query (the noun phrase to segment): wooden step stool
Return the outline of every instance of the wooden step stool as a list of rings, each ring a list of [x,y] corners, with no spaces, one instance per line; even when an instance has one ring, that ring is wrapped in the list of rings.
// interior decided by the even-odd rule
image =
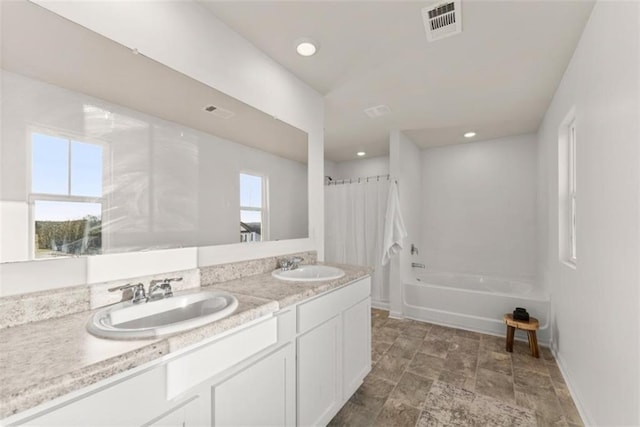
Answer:
[[[514,320],[511,312],[504,315],[503,320],[507,326],[506,347],[506,352],[513,352],[514,338],[515,330],[520,329],[528,332],[528,337],[529,345],[533,357],[539,358],[539,352],[536,333],[539,327],[539,323],[537,319],[533,317],[530,317],[529,321]]]

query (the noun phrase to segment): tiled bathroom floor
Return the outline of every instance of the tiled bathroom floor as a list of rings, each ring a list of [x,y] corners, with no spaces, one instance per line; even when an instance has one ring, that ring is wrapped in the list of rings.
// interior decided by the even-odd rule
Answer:
[[[373,309],[372,314],[372,356],[373,368],[362,385],[331,422],[331,426],[492,426],[582,426],[581,420],[551,352],[545,347],[540,348],[541,356],[538,360],[530,356],[528,343],[516,342],[513,354],[505,352],[505,338],[481,334],[414,321],[389,319],[387,311]]]

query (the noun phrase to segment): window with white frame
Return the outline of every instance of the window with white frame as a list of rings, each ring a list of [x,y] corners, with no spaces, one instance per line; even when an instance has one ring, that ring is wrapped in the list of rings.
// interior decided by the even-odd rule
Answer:
[[[240,173],[240,242],[250,242],[267,240],[266,234],[267,232],[266,185],[266,179],[262,176],[254,174],[244,173]]]
[[[103,167],[103,148],[101,144],[78,141],[69,137],[40,132],[31,132],[31,189],[29,199],[31,209],[33,253],[34,258],[102,253]]]
[[[558,209],[559,213],[558,222],[559,253],[561,261],[570,266],[575,268],[577,259],[577,125],[575,108],[572,108],[560,125],[558,139]]]
[[[568,224],[569,232],[569,243],[568,247],[569,251],[568,256],[570,261],[575,263],[577,258],[576,251],[576,133],[575,118],[569,123],[568,130],[568,163],[567,167],[568,171],[568,195],[569,201],[568,205],[569,215],[569,220]]]

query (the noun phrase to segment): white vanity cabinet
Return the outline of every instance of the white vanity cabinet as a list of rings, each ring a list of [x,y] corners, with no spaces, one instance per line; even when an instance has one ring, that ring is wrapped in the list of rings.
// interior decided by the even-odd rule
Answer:
[[[236,407],[247,409],[252,397],[264,398],[278,392],[278,404],[292,408],[295,404],[295,383],[291,380],[295,374],[294,360],[291,339],[283,331],[294,328],[293,315],[290,310],[254,322],[224,335],[134,371],[117,375],[104,382],[68,395],[49,404],[36,415],[27,414],[20,420],[11,421],[6,425],[59,426],[172,426],[180,427],[212,425],[219,418],[223,419],[232,408],[226,404],[227,394],[236,400]],[[271,413],[273,408],[256,406],[255,417],[277,420]],[[251,377],[256,380],[251,391],[242,396],[237,393],[238,389],[251,382]],[[281,425],[293,425],[296,419],[290,413],[281,418]],[[226,421],[217,425],[233,425]],[[222,404],[212,408],[213,402]]]
[[[202,426],[307,426],[326,425],[356,390],[370,370],[370,281],[367,277],[278,312],[176,352],[148,364],[117,375],[4,420],[2,425],[57,426],[166,426],[179,427]]]
[[[297,326],[299,334],[297,338],[298,421],[299,426],[314,426],[327,424],[357,389],[371,368],[370,303],[370,278],[367,277],[297,306]]]

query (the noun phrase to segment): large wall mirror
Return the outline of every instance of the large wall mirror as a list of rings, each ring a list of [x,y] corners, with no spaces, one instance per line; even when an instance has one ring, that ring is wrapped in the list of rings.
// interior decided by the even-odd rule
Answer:
[[[2,4],[2,87],[0,223],[1,231],[0,263],[82,255],[95,255],[183,247],[192,247],[304,238],[308,237],[307,133],[289,125],[30,2],[19,1]]]

